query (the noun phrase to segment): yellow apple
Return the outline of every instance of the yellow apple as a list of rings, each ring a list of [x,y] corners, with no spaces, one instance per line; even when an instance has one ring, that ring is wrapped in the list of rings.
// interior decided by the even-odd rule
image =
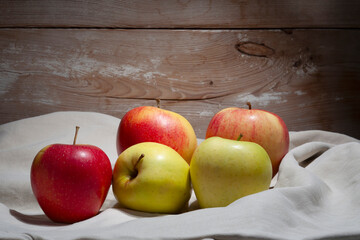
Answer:
[[[113,180],[112,185],[114,194],[119,203],[125,207],[130,209],[147,212],[164,213],[176,213],[180,211],[189,200],[191,193],[191,183],[188,163],[173,149],[163,144],[152,142],[145,142],[136,144],[128,148],[119,155],[113,170]]]
[[[190,173],[193,186],[200,208],[215,207],[223,207],[242,197],[268,189],[272,178],[272,165],[268,154],[261,146],[253,142],[239,141],[216,137],[211,137],[202,142],[195,151],[192,158],[190,166]]]

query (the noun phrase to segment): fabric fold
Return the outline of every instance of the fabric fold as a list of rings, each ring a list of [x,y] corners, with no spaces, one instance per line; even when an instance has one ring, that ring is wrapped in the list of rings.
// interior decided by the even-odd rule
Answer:
[[[116,133],[120,119],[102,114],[86,112],[59,112],[33,118],[25,119],[0,126],[0,239],[105,239],[277,239],[333,239],[345,237],[360,238],[360,141],[342,134],[315,130],[298,132],[290,132],[291,149],[282,161],[278,175],[274,178],[274,188],[255,194],[244,197],[223,208],[198,209],[194,193],[189,203],[189,209],[183,213],[171,215],[148,214],[120,208],[110,190],[101,212],[95,217],[70,225],[53,223],[43,213],[37,204],[31,190],[29,174],[32,161],[37,152],[46,145],[59,142],[71,142],[76,124],[81,126],[77,142],[96,145],[104,150],[113,164],[117,158],[116,145]]]

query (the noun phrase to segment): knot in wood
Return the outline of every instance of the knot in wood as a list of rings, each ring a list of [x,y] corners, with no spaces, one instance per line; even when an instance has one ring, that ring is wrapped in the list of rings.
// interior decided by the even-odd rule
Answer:
[[[262,43],[261,44],[247,41],[248,42],[241,42],[237,44],[235,46],[238,51],[242,53],[250,56],[263,57],[268,57],[274,54],[275,52],[276,51],[272,48]]]

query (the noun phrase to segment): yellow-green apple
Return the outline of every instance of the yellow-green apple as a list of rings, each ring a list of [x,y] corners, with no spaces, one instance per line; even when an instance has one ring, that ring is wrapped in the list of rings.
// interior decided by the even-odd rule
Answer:
[[[223,207],[242,197],[269,189],[272,176],[272,170],[271,161],[266,151],[258,144],[251,142],[231,140],[218,137],[212,137],[205,140],[198,146],[193,155],[190,166],[190,173],[192,183],[200,208],[215,207]]]
[[[191,183],[190,179],[189,166],[185,160],[173,149],[163,144],[152,142],[145,142],[131,146],[120,154],[114,167],[113,174],[113,179],[112,186],[114,194],[120,205],[130,209],[147,212],[162,213],[176,213],[180,211],[189,200],[191,192]]]
[[[96,215],[99,211],[106,197],[111,184],[112,176],[112,169],[110,161],[106,154],[98,147],[91,145],[77,145],[76,140],[77,130],[73,144],[55,144],[49,145],[40,150],[34,159],[31,168],[31,184],[33,192],[40,206],[46,215],[54,222],[72,223],[87,219]]]
[[[289,150],[289,132],[283,120],[276,114],[263,110],[255,109],[251,109],[251,104],[248,103],[250,109],[247,109],[232,107],[224,109],[215,114],[208,126],[206,134],[206,139],[215,136],[236,140],[240,132],[243,136],[241,140],[253,142],[257,143],[265,149],[269,155],[272,162],[273,172],[273,176],[278,172],[279,166],[283,158]]]
[[[118,136],[117,141],[118,153],[120,153],[129,147],[138,143],[145,142],[155,142],[167,145],[177,151],[189,164],[193,152],[197,145],[197,139],[193,128],[186,118],[174,112],[150,106],[141,106],[128,111],[121,120],[118,130]]]

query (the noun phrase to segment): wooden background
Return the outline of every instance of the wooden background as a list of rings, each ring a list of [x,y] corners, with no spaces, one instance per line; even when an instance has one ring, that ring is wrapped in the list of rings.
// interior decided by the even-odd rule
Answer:
[[[156,98],[161,98],[161,107],[180,113],[190,121],[199,137],[204,139],[207,126],[211,118],[217,111],[230,106],[246,107],[246,102],[250,101],[254,107],[271,111],[282,117],[291,131],[316,129],[338,132],[360,138],[360,66],[360,1],[324,0],[264,0],[172,1],[107,1],[1,0],[0,8],[0,124],[56,111],[94,111],[108,114],[121,118],[128,110],[141,105],[156,105]]]

